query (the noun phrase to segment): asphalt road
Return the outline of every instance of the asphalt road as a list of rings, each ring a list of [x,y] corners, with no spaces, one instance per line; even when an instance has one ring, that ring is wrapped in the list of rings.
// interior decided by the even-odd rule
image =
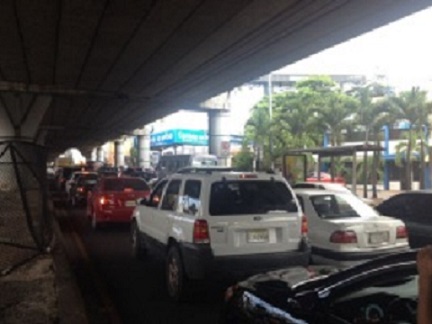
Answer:
[[[152,258],[140,262],[131,257],[128,226],[108,226],[96,231],[91,230],[89,223],[86,219],[84,209],[69,209],[60,206],[57,210],[57,216],[66,244],[66,252],[84,299],[90,323],[204,323],[208,324],[216,323],[222,302],[226,283],[217,283],[213,282],[196,288],[189,301],[181,303],[174,303],[169,300],[165,290],[164,269],[163,261]]]

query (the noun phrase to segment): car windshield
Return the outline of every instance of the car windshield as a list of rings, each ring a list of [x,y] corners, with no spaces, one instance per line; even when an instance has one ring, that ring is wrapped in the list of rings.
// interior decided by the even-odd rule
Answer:
[[[347,193],[333,193],[331,194],[320,194],[311,196],[310,199],[315,210],[320,217],[328,219],[358,217],[375,217],[380,215],[375,210],[353,194]]]
[[[81,185],[95,184],[97,182],[97,178],[98,178],[97,174],[82,174],[78,179],[78,184]]]
[[[149,191],[150,189],[146,182],[140,179],[134,179],[114,178],[110,178],[105,180],[104,185],[104,190],[107,191],[124,191],[126,188],[131,189],[135,191]]]
[[[227,181],[214,182],[211,187],[210,206],[210,214],[214,216],[248,214],[256,214],[272,212],[272,211],[293,212],[297,212],[297,205],[290,191],[285,183],[279,181],[261,180],[235,181]]]

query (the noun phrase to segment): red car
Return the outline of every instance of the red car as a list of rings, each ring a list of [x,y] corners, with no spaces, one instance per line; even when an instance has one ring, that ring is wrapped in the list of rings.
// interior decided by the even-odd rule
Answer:
[[[329,182],[338,183],[344,185],[345,185],[345,180],[343,177],[339,176],[335,176],[333,181],[332,182],[331,175],[331,174],[323,172],[320,173],[320,179],[318,179],[318,173],[316,172],[312,172],[314,173],[309,174],[306,180],[308,182]]]
[[[150,188],[144,180],[138,178],[128,177],[121,177],[117,178],[111,177],[106,178],[100,178],[98,182],[91,192],[89,192],[87,199],[87,215],[91,220],[92,229],[96,229],[101,223],[111,223],[130,222],[133,211],[136,205],[137,199],[146,198],[150,193]]]

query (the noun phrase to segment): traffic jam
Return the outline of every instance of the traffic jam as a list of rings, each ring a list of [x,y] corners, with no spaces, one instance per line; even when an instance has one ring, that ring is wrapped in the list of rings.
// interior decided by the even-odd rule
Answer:
[[[65,191],[69,207],[84,209],[86,218],[92,232],[103,237],[105,229],[122,224],[128,227],[129,247],[132,257],[144,265],[149,261],[158,263],[164,274],[164,286],[160,287],[171,303],[195,305],[206,292],[206,285],[220,278],[224,282],[223,291],[217,299],[219,303],[217,323],[416,323],[416,314],[418,289],[415,247],[427,244],[424,233],[418,233],[418,224],[406,221],[401,213],[403,200],[398,194],[376,206],[352,193],[343,183],[307,179],[304,183],[290,185],[283,175],[272,172],[244,172],[225,167],[214,166],[194,167],[189,165],[161,178],[147,170],[118,170],[102,167],[96,171],[75,170],[67,174],[68,178],[56,177],[58,188]],[[196,286],[205,287],[197,294]],[[418,236],[424,239],[420,245]]]

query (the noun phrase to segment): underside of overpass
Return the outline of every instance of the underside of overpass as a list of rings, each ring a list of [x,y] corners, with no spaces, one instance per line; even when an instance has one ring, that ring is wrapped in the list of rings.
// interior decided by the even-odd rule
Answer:
[[[145,0],[138,1],[102,0],[6,0],[0,3],[0,138],[22,138],[46,146],[52,154],[58,154],[70,147],[77,147],[84,151],[118,137],[181,108],[195,107],[205,100],[235,86],[365,32],[432,5],[430,0],[380,0],[376,1],[334,0]]]

